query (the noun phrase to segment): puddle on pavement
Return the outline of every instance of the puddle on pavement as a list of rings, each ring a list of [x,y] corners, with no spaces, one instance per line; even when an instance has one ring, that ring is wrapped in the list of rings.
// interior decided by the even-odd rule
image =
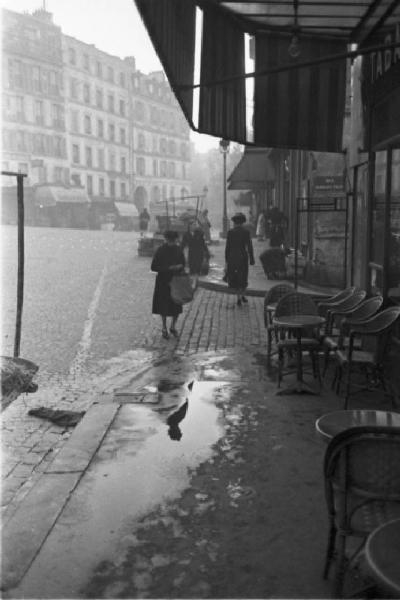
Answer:
[[[227,401],[235,386],[233,382],[195,381],[192,392],[186,391],[187,404],[180,404],[168,416],[149,407],[126,404],[121,405],[117,416],[100,449],[70,500],[45,544],[24,580],[20,590],[40,598],[69,597],[79,597],[79,591],[85,583],[95,565],[102,561],[113,557],[119,541],[128,534],[133,534],[136,520],[168,501],[179,496],[190,483],[190,472],[212,456],[214,444],[224,435],[221,406]],[[169,435],[172,420],[180,431],[179,439]]]

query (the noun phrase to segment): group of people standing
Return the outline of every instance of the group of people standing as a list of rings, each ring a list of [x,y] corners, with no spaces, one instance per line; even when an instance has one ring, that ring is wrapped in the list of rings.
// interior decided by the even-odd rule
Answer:
[[[188,261],[189,271],[193,279],[193,286],[197,287],[197,282],[204,260],[209,260],[210,254],[206,242],[204,232],[197,221],[192,221],[180,244],[178,233],[174,231],[164,231],[165,243],[156,251],[151,264],[151,270],[157,273],[153,297],[152,313],[161,315],[162,323],[162,336],[167,339],[172,335],[177,338],[178,334],[176,327],[177,320],[182,311],[182,306],[172,300],[170,288],[170,283],[174,275],[184,270],[186,263],[184,249],[188,248]],[[226,263],[224,278],[230,287],[235,290],[237,297],[237,306],[248,302],[245,293],[248,283],[248,267],[255,264],[253,248],[250,233],[243,225],[247,221],[244,213],[237,213],[232,219],[234,227],[228,231],[225,249],[225,259]],[[167,317],[171,317],[170,330],[167,326]]]

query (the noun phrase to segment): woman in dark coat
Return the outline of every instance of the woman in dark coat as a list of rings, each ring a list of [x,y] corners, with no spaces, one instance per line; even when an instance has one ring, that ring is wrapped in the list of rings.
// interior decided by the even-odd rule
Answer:
[[[178,336],[176,325],[179,314],[182,312],[182,306],[174,302],[171,297],[170,282],[174,274],[183,270],[185,265],[185,258],[183,252],[177,243],[178,235],[176,231],[167,231],[164,233],[165,243],[156,250],[151,265],[151,270],[157,272],[153,297],[152,313],[161,315],[162,321],[162,334],[165,339],[169,339],[166,320],[167,316],[172,317],[170,329],[170,333],[176,337]]]
[[[188,247],[188,258],[189,270],[193,280],[194,289],[197,285],[198,276],[200,275],[204,258],[209,258],[209,251],[206,244],[203,232],[198,224],[194,220],[189,226],[188,230],[183,237],[181,246],[182,250]]]
[[[243,294],[248,284],[248,265],[250,259],[250,265],[255,265],[254,256],[252,243],[249,231],[242,226],[246,221],[246,216],[242,213],[238,213],[231,218],[235,226],[227,232],[225,252],[227,282],[230,287],[236,290],[237,298],[237,305],[241,306],[242,302],[247,303],[247,299]]]

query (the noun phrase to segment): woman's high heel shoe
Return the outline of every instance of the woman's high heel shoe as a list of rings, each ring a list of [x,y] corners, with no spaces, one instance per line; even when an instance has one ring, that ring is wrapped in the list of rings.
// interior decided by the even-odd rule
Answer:
[[[162,337],[165,339],[169,339],[169,335],[167,330],[166,328],[164,329],[163,327],[162,332]]]
[[[178,335],[178,331],[175,328],[171,327],[170,329],[170,333],[175,337],[177,338],[179,334]]]

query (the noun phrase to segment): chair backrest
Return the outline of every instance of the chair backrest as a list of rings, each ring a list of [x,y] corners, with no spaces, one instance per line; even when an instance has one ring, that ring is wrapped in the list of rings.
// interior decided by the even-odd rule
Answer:
[[[353,292],[349,297],[345,298],[338,302],[330,310],[328,306],[328,310],[344,312],[345,311],[349,311],[355,308],[365,299],[366,295],[366,291],[360,289]]]
[[[400,316],[400,306],[395,307],[390,307],[376,314],[367,320],[360,322],[360,328],[366,335],[364,336],[360,334],[363,349],[371,351],[374,353],[374,360],[377,365],[383,362],[390,337],[391,328]],[[371,339],[371,335],[375,335],[375,339]],[[357,329],[357,324],[353,327]]]
[[[336,493],[356,495],[367,500],[400,501],[400,427],[382,426],[352,427],[338,434],[330,442],[326,451],[324,461],[324,469],[325,487],[328,505],[333,509],[333,486]]]
[[[275,313],[276,317],[300,314],[309,315],[317,315],[317,306],[310,296],[306,294],[298,292],[290,292],[281,298],[278,302]]]
[[[377,313],[377,311],[381,308],[383,301],[382,296],[375,296],[366,300],[365,300],[354,309],[348,317],[353,321],[363,321],[368,319]]]
[[[292,285],[286,284],[276,284],[266,292],[265,299],[265,304],[269,304],[277,302],[285,295],[295,290]]]
[[[354,285],[343,290],[332,296],[322,300],[317,303],[320,304],[336,303],[350,296],[357,289]]]

